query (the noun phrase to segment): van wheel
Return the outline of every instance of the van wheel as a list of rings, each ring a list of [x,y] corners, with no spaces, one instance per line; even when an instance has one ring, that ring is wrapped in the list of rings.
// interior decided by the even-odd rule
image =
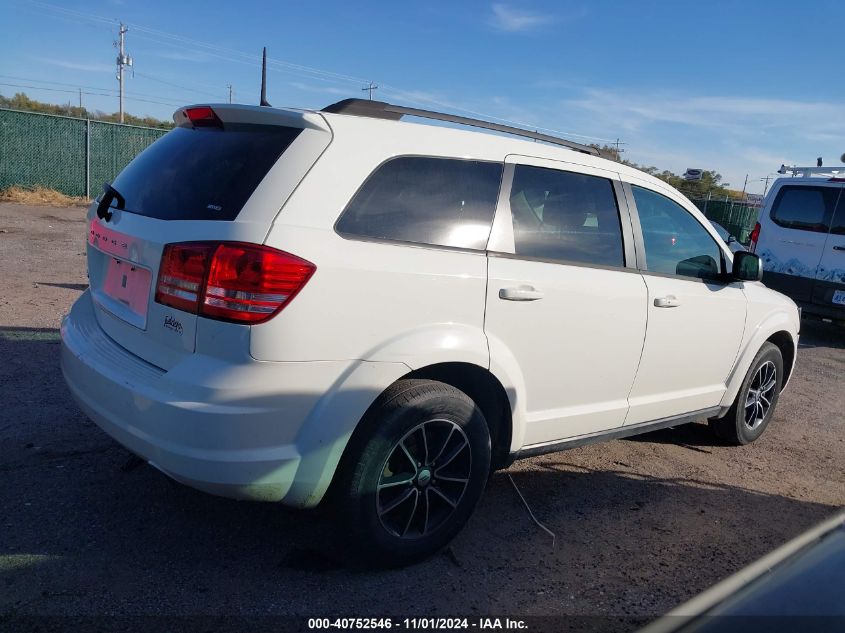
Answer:
[[[490,469],[490,436],[485,418],[473,401],[461,391],[443,383],[427,380],[402,380],[385,393],[367,415],[345,453],[338,474],[336,502],[343,521],[342,529],[351,531],[347,559],[367,566],[392,567],[413,563],[434,554],[452,540],[471,515],[484,489]]]
[[[771,343],[765,342],[755,357],[735,400],[728,412],[723,418],[710,420],[710,426],[719,438],[737,445],[749,444],[761,436],[771,419],[778,401],[783,379],[783,359],[779,348]]]

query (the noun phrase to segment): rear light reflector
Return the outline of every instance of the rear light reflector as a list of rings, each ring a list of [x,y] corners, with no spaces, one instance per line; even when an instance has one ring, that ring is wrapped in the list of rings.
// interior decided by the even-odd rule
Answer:
[[[289,303],[304,286],[316,269],[312,263],[285,252],[262,245],[233,242],[212,243],[201,242],[167,245],[164,250],[156,293],[157,302],[210,318],[240,323],[260,323],[270,319]]]
[[[756,248],[759,238],[761,230],[761,225],[758,221],[755,226],[750,235],[750,250],[752,253],[756,252]]]

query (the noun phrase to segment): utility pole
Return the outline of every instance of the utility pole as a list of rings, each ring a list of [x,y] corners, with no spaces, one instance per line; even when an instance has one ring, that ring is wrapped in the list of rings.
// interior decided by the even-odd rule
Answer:
[[[81,110],[83,106],[82,95],[82,90],[83,89],[79,88],[79,107]]]
[[[746,195],[745,197],[748,179],[748,174],[746,174],[745,179],[745,180],[742,192],[742,198],[744,202],[746,198]]]
[[[377,87],[380,87],[371,81],[367,87],[362,88],[362,91],[368,91],[369,95],[369,100],[373,100],[373,91],[379,88]]]
[[[624,149],[620,149],[620,145],[622,145],[627,144],[619,140],[618,136],[614,143],[610,143],[615,146],[615,150],[618,158],[621,160],[621,153],[625,151]]]
[[[227,84],[228,92],[228,101],[230,105],[232,103],[233,95],[233,88],[231,84]]]
[[[117,58],[117,78],[119,82],[119,122],[124,124],[124,68],[133,66],[133,59],[125,53],[125,33],[129,30],[121,21],[119,32],[119,41],[115,43],[119,50],[119,54]]]
[[[770,175],[767,175],[764,180],[765,180],[764,190],[763,193],[763,197],[765,198],[770,178]]]

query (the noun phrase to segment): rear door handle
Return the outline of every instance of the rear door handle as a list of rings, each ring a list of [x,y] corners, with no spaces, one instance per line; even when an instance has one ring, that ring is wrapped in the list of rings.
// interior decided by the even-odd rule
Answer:
[[[837,245],[835,246],[833,246],[833,250],[841,251],[845,251],[845,246]]]
[[[529,285],[522,285],[517,287],[503,288],[499,290],[499,298],[503,300],[514,301],[535,301],[543,298],[544,294],[540,291]]]
[[[679,300],[673,295],[668,295],[664,297],[659,297],[654,299],[654,306],[660,308],[670,308],[677,307],[681,305]]]

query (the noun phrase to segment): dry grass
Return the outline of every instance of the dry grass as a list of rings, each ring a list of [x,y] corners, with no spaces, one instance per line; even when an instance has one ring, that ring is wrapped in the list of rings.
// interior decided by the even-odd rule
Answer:
[[[30,187],[12,186],[0,191],[0,202],[33,205],[43,205],[60,207],[77,206],[87,206],[91,201],[84,197],[69,196],[49,188],[38,186]]]

